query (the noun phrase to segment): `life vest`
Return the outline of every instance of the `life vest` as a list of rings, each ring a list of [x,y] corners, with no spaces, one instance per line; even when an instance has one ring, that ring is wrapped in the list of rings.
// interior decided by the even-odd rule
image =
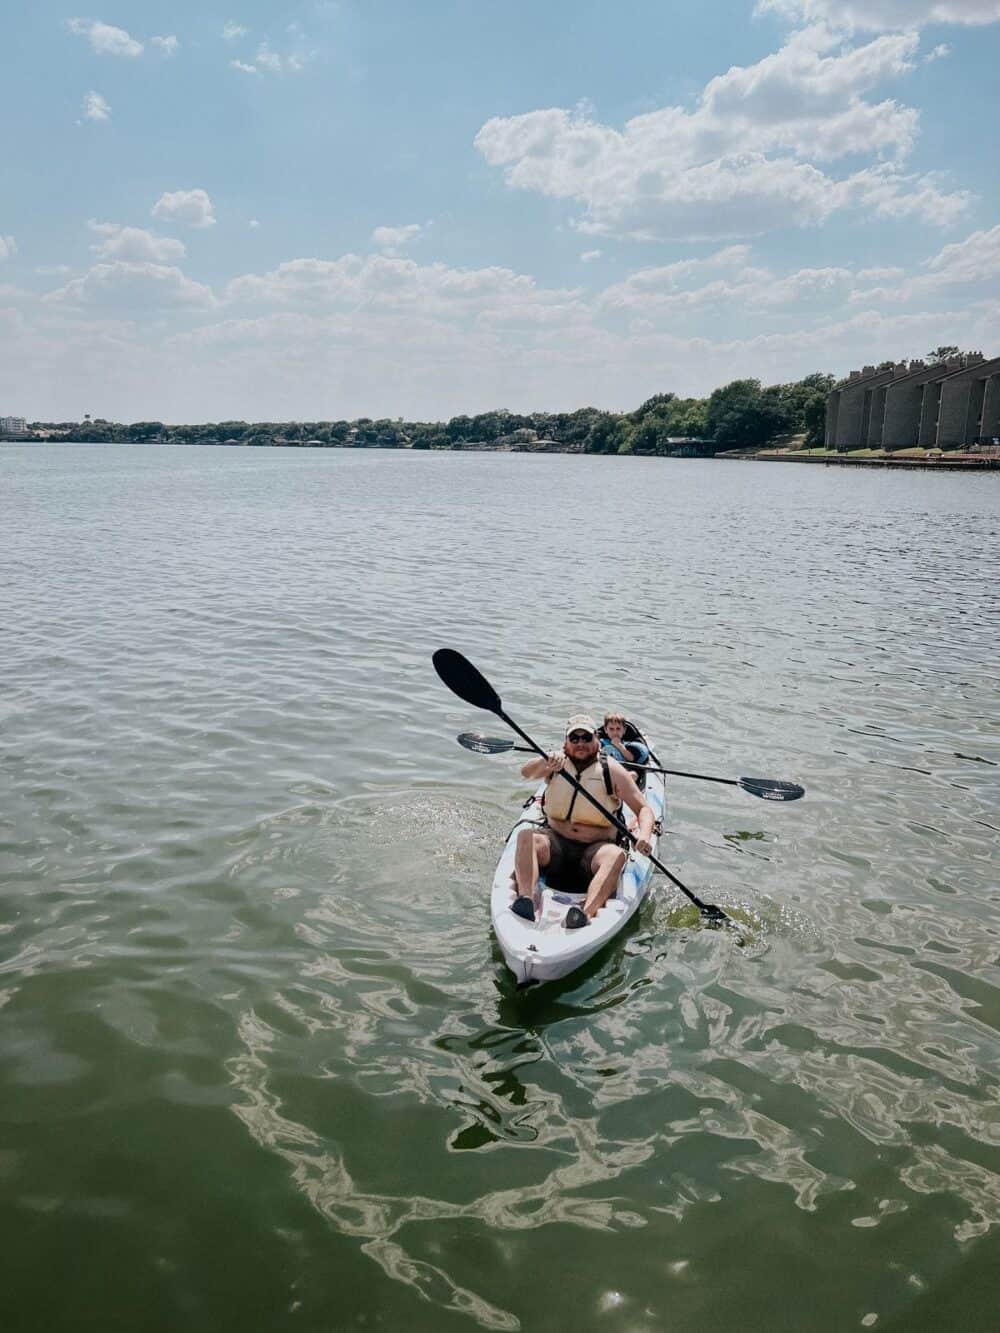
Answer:
[[[560,772],[548,780],[543,801],[544,812],[549,818],[599,827],[614,827],[611,821],[584,797]],[[621,803],[615,793],[606,754],[599,752],[595,759],[574,775],[581,786],[615,814],[620,813]],[[571,773],[575,767],[569,760]]]

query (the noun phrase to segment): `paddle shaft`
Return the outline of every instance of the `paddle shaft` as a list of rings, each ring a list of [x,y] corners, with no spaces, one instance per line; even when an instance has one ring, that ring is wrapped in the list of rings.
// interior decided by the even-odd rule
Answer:
[[[724,784],[740,786],[739,780],[729,779],[685,772],[625,761],[620,761],[625,768],[639,771],[656,773],[702,780]],[[523,752],[535,752],[528,746],[513,746],[515,750]]]
[[[564,768],[561,772],[563,777],[600,812],[633,844],[638,840],[621,818],[607,808]],[[649,859],[657,869],[667,877],[703,914],[712,915],[721,909],[713,909],[704,903],[677,878],[656,856],[650,853]],[[530,750],[546,760],[549,755],[500,708],[496,714],[529,745]]]

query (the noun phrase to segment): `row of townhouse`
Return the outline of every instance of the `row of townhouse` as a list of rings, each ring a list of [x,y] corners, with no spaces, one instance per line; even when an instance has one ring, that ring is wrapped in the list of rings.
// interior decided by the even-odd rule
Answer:
[[[826,448],[844,451],[862,448],[896,449],[918,447],[952,450],[1000,439],[1000,358],[986,359],[978,351],[932,364],[919,360],[880,367],[867,366],[838,383],[827,398],[825,440]]]

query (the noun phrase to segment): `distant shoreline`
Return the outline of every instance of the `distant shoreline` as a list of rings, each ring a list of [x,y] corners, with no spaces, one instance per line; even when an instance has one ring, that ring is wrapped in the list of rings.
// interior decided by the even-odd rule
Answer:
[[[117,445],[140,448],[152,445],[192,448],[209,447],[251,449],[339,450],[348,452],[433,453],[509,453],[658,459],[667,458],[687,461],[694,457],[703,461],[792,463],[857,468],[879,468],[892,471],[919,469],[934,471],[969,472],[1000,471],[1000,450],[994,447],[987,453],[956,452],[926,457],[854,457],[794,450],[730,450],[713,454],[603,454],[557,446],[548,440],[543,448],[521,445],[482,443],[466,443],[459,449],[433,448],[427,449],[373,444],[360,446],[321,442],[276,441],[247,443],[243,441],[195,441],[174,439],[141,441],[92,441],[47,437],[22,437],[0,438],[0,445],[15,444],[41,446],[54,444],[94,446]]]
[[[808,464],[860,468],[879,468],[892,471],[918,468],[933,471],[977,471],[1000,470],[1000,456],[984,456],[964,453],[948,454],[935,457],[917,458],[860,458],[787,454],[759,453],[745,456],[748,461]]]

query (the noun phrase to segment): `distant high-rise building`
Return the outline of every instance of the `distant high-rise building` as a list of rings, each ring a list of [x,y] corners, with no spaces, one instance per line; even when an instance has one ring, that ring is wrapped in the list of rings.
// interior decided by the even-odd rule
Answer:
[[[0,416],[0,435],[23,435],[28,433],[26,419],[21,417],[9,416]]]

